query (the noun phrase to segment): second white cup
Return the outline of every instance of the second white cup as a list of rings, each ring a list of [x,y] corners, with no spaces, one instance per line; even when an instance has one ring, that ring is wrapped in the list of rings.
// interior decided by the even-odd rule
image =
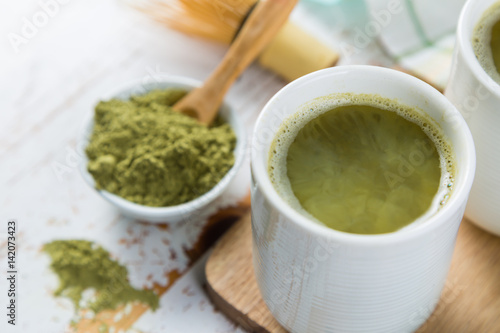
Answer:
[[[465,214],[471,221],[486,230],[500,236],[500,105],[500,87],[482,68],[474,53],[472,46],[472,36],[474,28],[485,11],[499,0],[469,0],[463,8],[459,21],[451,75],[444,95],[456,106],[467,122],[474,138],[477,155],[477,169],[475,181],[472,188]],[[453,123],[454,119],[450,117],[449,121]]]

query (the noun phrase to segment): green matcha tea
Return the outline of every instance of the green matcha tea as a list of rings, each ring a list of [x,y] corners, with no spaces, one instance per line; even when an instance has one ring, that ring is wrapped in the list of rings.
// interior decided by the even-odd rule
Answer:
[[[230,125],[219,117],[208,127],[200,123],[195,119],[173,110],[172,106],[187,93],[183,90],[171,88],[163,90],[154,90],[142,95],[132,95],[129,100],[113,99],[99,102],[95,109],[93,130],[85,151],[89,161],[87,169],[94,179],[96,188],[110,192],[132,202],[151,207],[165,207],[179,205],[195,199],[206,193],[216,186],[232,167],[235,160],[234,151],[236,144],[236,136]]]
[[[269,158],[269,173],[272,181],[279,194],[293,207],[306,216],[331,228],[345,232],[363,234],[376,234],[394,232],[414,222],[426,219],[445,203],[452,189],[453,160],[449,146],[435,123],[416,110],[379,96],[347,94],[331,98],[330,102],[318,101],[318,106],[310,108],[287,119],[274,140]],[[338,105],[330,105],[336,100]]]
[[[500,84],[500,6],[500,2],[497,2],[485,11],[474,29],[472,40],[472,45],[476,56],[479,62],[488,75],[493,78],[496,82]]]

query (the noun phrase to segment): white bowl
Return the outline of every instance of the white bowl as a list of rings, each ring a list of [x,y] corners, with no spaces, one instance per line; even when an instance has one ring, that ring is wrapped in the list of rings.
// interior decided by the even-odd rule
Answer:
[[[137,219],[152,222],[161,222],[174,223],[190,219],[216,199],[227,187],[241,166],[244,158],[245,136],[245,130],[236,112],[226,102],[220,107],[220,116],[230,124],[236,135],[237,141],[234,152],[235,162],[233,166],[215,187],[198,198],[180,205],[164,207],[150,207],[131,202],[105,190],[96,190],[100,195],[127,216]],[[132,95],[143,94],[155,89],[178,88],[190,90],[201,85],[199,81],[185,77],[171,76],[153,82],[145,83],[141,80],[128,83],[109,93],[100,98],[100,100],[107,100],[114,98],[126,100]],[[85,120],[78,144],[79,153],[82,157],[79,168],[84,180],[95,190],[95,183],[93,177],[87,170],[88,159],[85,153],[94,124],[94,110],[92,109]]]

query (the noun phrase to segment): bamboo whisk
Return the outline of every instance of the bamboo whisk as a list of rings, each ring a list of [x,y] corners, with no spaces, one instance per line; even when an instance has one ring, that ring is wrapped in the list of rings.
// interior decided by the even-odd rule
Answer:
[[[192,35],[200,36],[228,44],[232,41],[243,20],[248,14],[251,8],[258,0],[149,0],[139,7],[140,10],[149,15],[157,21],[179,31]]]
[[[250,13],[257,0],[143,0],[135,7],[157,21],[171,28],[191,35],[198,36],[228,44],[233,41],[244,20]],[[334,65],[339,57],[336,52],[296,25],[288,21],[259,56],[258,61],[260,65],[278,74],[289,81],[314,71]]]

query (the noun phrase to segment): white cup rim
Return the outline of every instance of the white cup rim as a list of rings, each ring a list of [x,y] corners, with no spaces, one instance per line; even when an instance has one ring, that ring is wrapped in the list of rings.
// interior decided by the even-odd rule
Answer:
[[[500,85],[491,78],[481,66],[475,54],[472,46],[471,37],[467,30],[469,23],[472,23],[474,28],[478,21],[474,22],[470,22],[471,18],[470,12],[479,1],[475,0],[468,0],[462,9],[459,17],[456,36],[457,40],[456,44],[456,48],[459,48],[461,53],[476,79],[493,94],[500,98]]]
[[[260,188],[264,197],[283,215],[297,226],[314,235],[328,238],[335,241],[360,246],[383,246],[403,242],[431,233],[442,225],[453,220],[451,217],[467,199],[473,181],[475,170],[475,151],[472,136],[464,119],[453,105],[438,91],[426,83],[410,75],[394,70],[381,67],[361,65],[353,65],[328,68],[304,76],[290,83],[275,94],[264,107],[256,123],[252,140],[252,157],[251,169],[255,181]],[[344,232],[329,228],[312,221],[292,208],[277,192],[271,182],[265,166],[256,162],[253,154],[262,153],[263,148],[257,152],[255,147],[263,146],[258,142],[256,134],[262,126],[264,116],[277,100],[279,100],[285,91],[323,76],[334,76],[347,71],[360,71],[374,75],[392,76],[393,81],[403,81],[411,85],[431,99],[439,100],[446,105],[447,110],[452,110],[458,121],[454,124],[465,136],[465,144],[463,148],[466,158],[463,166],[462,164],[459,171],[463,173],[463,181],[458,184],[446,205],[424,223],[413,228],[402,229],[396,232],[381,234],[357,234]],[[273,131],[273,137],[277,132]]]

